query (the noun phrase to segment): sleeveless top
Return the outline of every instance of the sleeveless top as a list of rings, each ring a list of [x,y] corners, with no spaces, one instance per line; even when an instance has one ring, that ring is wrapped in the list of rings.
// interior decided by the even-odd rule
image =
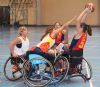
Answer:
[[[72,43],[71,41],[70,49],[74,50],[78,50],[83,49],[87,39],[87,33],[82,33],[81,37],[78,39],[73,38]],[[75,36],[74,35],[74,37],[75,37]]]
[[[47,34],[39,44],[37,44],[37,48],[38,46],[43,52],[47,52],[54,44],[55,43],[55,39],[50,36],[50,34]]]
[[[14,52],[18,55],[22,55],[27,52],[25,51],[28,51],[29,47],[29,39],[27,37],[25,41],[21,36],[19,37],[17,37],[21,40],[21,44],[17,44],[14,48]]]
[[[55,41],[55,44],[59,45],[64,39],[64,35],[62,31],[60,32],[59,32]]]

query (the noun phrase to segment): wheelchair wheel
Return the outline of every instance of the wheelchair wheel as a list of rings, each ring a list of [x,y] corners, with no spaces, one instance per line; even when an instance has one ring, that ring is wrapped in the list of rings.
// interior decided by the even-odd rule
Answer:
[[[21,63],[18,63],[18,70],[17,71],[13,71],[12,68],[13,65],[15,61],[11,59],[13,58],[11,57],[9,57],[6,61],[4,65],[4,74],[7,79],[11,81],[14,81],[20,79],[22,77],[22,73],[23,63],[24,59],[23,61],[20,57]]]
[[[86,62],[88,61],[84,58],[82,58],[82,63],[78,66],[79,72],[79,73],[83,75],[83,76],[86,80],[90,80],[92,76],[92,68],[90,64],[88,63],[90,62]]]
[[[69,63],[67,58],[63,56],[59,56],[56,60],[54,66],[54,68],[55,78],[53,78],[59,82],[63,81],[68,73],[69,67]]]
[[[34,87],[43,87],[47,85],[51,82],[53,76],[53,72],[54,72],[52,64],[47,60],[45,58],[37,59],[39,58],[34,58],[30,60],[25,63],[23,67],[24,67],[23,70],[23,78],[26,84],[31,86]],[[49,70],[47,72],[46,69],[48,65]]]

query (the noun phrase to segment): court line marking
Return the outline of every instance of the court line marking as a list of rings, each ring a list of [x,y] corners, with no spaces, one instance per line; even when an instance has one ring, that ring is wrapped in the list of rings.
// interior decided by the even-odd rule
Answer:
[[[94,87],[93,84],[93,82],[90,78],[89,83],[90,87]],[[89,75],[89,71],[87,67],[87,63],[85,64],[86,66],[86,70],[88,75]]]

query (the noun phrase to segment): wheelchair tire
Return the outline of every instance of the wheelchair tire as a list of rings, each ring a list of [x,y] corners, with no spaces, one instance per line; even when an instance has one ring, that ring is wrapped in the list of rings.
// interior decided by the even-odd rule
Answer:
[[[52,64],[47,60],[45,58],[37,59],[37,58],[34,58],[30,60],[25,62],[24,66],[23,66],[23,79],[24,79],[24,81],[28,85],[33,87],[43,87],[49,85],[52,80],[53,77],[53,72],[54,72],[54,70]],[[35,68],[33,69],[33,66],[35,66],[35,64],[32,64],[32,61],[37,61],[38,60],[43,62],[43,61],[46,62],[50,67],[51,74],[50,74],[51,76],[50,77],[47,77],[48,75],[45,74],[45,70],[43,69],[43,71],[41,72],[41,70],[40,70],[40,74],[37,73],[37,71],[34,70],[37,70]],[[37,76],[37,75],[41,76],[42,78],[41,80],[39,79],[39,80],[35,80],[35,76]],[[39,67],[44,67],[42,65],[38,66],[38,69]],[[45,77],[47,77],[47,79],[46,80],[44,80]],[[31,77],[33,78],[31,79]],[[33,62],[33,63],[35,63]],[[44,82],[42,83],[42,82]],[[42,73],[42,74],[41,73]],[[46,81],[47,80],[47,81]]]
[[[58,76],[57,74],[56,79],[58,77],[59,78],[58,82],[62,82],[64,80],[68,73],[69,67],[69,63],[67,58],[63,56],[59,56],[55,61],[54,66],[54,72],[58,72]],[[61,70],[62,68],[62,71],[59,72],[59,70]],[[64,65],[64,66],[63,67],[63,65]]]
[[[15,81],[19,79],[22,78],[23,75],[22,75],[22,68],[21,68],[17,71],[15,73],[12,71],[12,67],[11,66],[13,65],[11,63],[12,60],[10,56],[6,61],[4,65],[4,75],[8,80],[10,80],[10,81]],[[21,74],[18,76],[18,71]],[[14,76],[14,74],[16,75],[17,74],[17,76]],[[23,60],[22,60],[23,61]],[[22,67],[23,67],[23,66]],[[17,76],[18,76],[18,77]]]
[[[86,80],[90,80],[92,76],[93,71],[92,73],[92,68],[89,62],[84,58],[82,58],[81,70],[81,74],[85,77]]]

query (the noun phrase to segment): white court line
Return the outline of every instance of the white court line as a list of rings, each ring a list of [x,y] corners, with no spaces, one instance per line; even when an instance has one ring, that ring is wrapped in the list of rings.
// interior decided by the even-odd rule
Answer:
[[[89,81],[90,87],[95,87],[93,85],[93,81],[90,79]],[[89,71],[87,67],[88,67],[87,64],[86,62],[86,70],[89,77]]]

